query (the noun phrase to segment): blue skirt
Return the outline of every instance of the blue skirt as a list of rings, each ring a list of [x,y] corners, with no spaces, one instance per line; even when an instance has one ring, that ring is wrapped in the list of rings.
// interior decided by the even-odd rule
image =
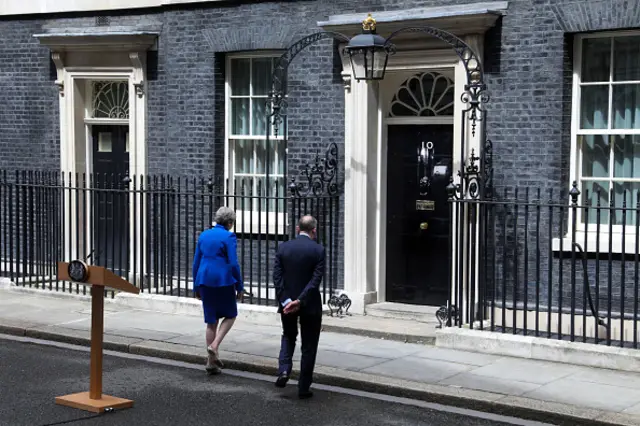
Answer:
[[[222,318],[237,318],[237,307],[235,286],[228,285],[230,286],[216,287],[199,286],[198,289],[201,299],[204,313],[204,321],[208,324],[213,324]]]

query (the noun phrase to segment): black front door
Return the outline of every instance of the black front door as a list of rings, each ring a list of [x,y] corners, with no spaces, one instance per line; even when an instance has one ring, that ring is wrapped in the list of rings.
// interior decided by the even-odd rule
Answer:
[[[128,258],[128,243],[129,225],[128,208],[129,200],[124,181],[129,172],[128,126],[117,125],[109,126],[93,126],[92,130],[93,142],[93,225],[93,263],[109,268],[115,272],[122,275],[127,268]]]
[[[428,305],[444,305],[448,297],[448,285],[450,216],[446,189],[451,175],[453,140],[453,125],[391,125],[388,132],[387,188],[387,217],[386,276],[387,301]]]

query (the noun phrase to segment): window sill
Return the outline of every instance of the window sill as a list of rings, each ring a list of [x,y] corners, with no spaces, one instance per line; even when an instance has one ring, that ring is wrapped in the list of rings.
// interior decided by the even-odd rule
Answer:
[[[609,246],[610,242],[610,236],[606,234],[601,234],[598,242],[595,233],[587,233],[585,246],[585,232],[576,232],[575,242],[580,245],[585,252],[592,253],[599,253],[630,254],[636,253],[636,239],[635,234],[627,234],[623,245],[623,239],[621,234],[614,234],[611,239],[611,250]],[[554,238],[552,241],[552,251],[556,252],[571,253],[573,240],[571,236],[567,236],[562,239],[562,250],[561,247],[561,238]]]

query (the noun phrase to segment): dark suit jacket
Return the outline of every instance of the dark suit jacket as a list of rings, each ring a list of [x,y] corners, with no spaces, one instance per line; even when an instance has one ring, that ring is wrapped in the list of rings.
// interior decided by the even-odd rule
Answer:
[[[295,239],[287,241],[279,246],[276,254],[273,275],[277,298],[279,302],[279,312],[282,312],[282,304],[288,299],[294,300],[299,299],[301,304],[300,309],[303,313],[322,315],[322,304],[319,287],[324,275],[325,248],[305,235],[300,235]]]

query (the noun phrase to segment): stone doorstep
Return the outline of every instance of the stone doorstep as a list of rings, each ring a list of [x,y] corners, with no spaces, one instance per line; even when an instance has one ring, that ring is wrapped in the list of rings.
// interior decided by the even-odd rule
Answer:
[[[438,324],[439,322],[436,317],[436,313],[440,307],[432,306],[413,305],[389,302],[383,302],[367,305],[365,307],[365,311],[367,316],[396,319],[410,321],[415,321],[430,324]]]
[[[377,338],[408,343],[414,343],[430,345],[435,344],[435,326],[422,323],[418,326],[411,321],[354,315],[338,317],[329,315],[329,310],[325,305],[323,323],[323,331]],[[111,304],[137,310],[192,316],[202,316],[202,310],[200,302],[193,298],[141,293],[137,295],[126,293],[116,293],[113,298],[105,298],[105,304]],[[281,320],[274,307],[247,304],[239,303],[238,308],[239,314],[246,322],[281,327]],[[79,300],[89,302],[89,295],[53,291],[13,285],[7,281],[0,281],[0,291],[7,291],[44,297]]]
[[[436,347],[514,357],[519,358],[532,359],[622,371],[640,372],[640,350],[577,342],[555,340],[530,336],[523,336],[452,327],[436,331]]]
[[[350,371],[318,365],[315,370],[314,379],[318,384],[342,387],[368,392],[413,399],[529,420],[559,424],[578,424],[587,426],[614,425],[629,425],[640,426],[640,418],[635,416],[581,407],[495,393],[442,385],[422,383],[365,373]],[[105,335],[105,350],[153,357],[203,365],[206,359],[199,349],[190,346],[149,340],[143,341],[115,336]],[[63,333],[39,328],[19,330],[17,326],[6,327],[0,323],[0,340],[4,334],[65,343],[88,347],[90,343],[88,332],[68,330]],[[220,351],[227,368],[275,376],[277,372],[276,360],[267,357]],[[297,379],[297,372],[293,371],[292,379]]]

